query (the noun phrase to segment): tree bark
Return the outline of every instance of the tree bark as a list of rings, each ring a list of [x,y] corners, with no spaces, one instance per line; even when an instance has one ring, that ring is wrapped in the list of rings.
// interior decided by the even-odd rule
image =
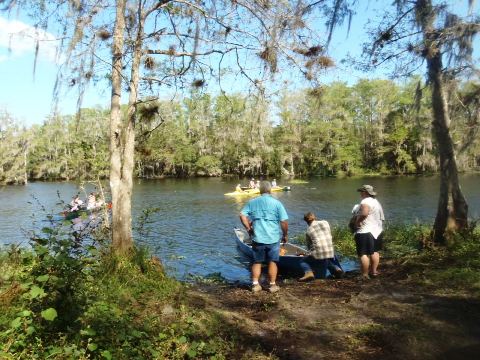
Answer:
[[[118,253],[126,253],[133,245],[131,225],[131,206],[132,174],[128,175],[124,165],[126,147],[125,145],[128,141],[128,137],[126,133],[128,127],[123,125],[121,107],[121,101],[123,66],[123,56],[125,25],[125,14],[126,0],[117,0],[116,7],[116,17],[112,49],[113,56],[112,61],[112,83],[111,104],[110,127],[110,185],[112,200],[112,242],[113,250]]]
[[[133,247],[132,228],[132,216],[131,212],[132,204],[134,162],[135,130],[138,94],[139,74],[142,53],[143,37],[145,20],[142,10],[143,2],[138,2],[136,39],[133,48],[133,57],[130,71],[129,88],[129,96],[126,117],[122,122],[121,104],[123,52],[124,46],[125,20],[125,8],[126,0],[117,0],[116,22],[114,34],[113,55],[111,114],[111,137],[110,141],[111,163],[110,182],[112,197],[112,243],[114,251],[120,254],[126,253]]]
[[[427,57],[427,63],[428,75],[432,90],[433,133],[436,139],[439,154],[440,166],[440,192],[437,211],[434,226],[434,242],[441,244],[445,244],[445,232],[448,230],[455,230],[465,228],[468,222],[468,205],[461,189],[458,178],[458,172],[453,143],[450,132],[450,121],[448,104],[443,85],[441,52],[436,49],[429,48],[432,56]]]

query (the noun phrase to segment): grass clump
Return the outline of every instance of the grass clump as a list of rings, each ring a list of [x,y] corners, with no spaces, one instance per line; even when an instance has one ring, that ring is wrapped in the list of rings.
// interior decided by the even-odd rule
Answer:
[[[448,240],[446,246],[435,246],[431,237],[431,226],[425,224],[403,225],[390,225],[385,229],[384,238],[384,248],[381,254],[383,261],[388,260],[396,262],[399,266],[399,271],[406,271],[423,284],[453,291],[463,290],[480,294],[480,229],[474,221],[468,228],[459,232],[448,234]],[[332,227],[332,233],[335,250],[346,257],[356,258],[355,242],[352,233],[345,227]],[[294,238],[296,242],[303,244],[305,243],[303,234]]]
[[[426,285],[436,286],[440,283],[445,291],[459,292],[458,291],[474,292],[477,296],[480,295],[480,228],[473,222],[470,227],[460,232],[449,234],[446,246],[434,246],[430,245],[416,256],[408,258],[405,260],[415,271],[418,281]]]

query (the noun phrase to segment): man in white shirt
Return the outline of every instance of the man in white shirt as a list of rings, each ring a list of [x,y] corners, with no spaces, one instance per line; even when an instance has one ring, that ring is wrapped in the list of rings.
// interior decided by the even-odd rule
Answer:
[[[355,227],[355,238],[357,254],[361,264],[362,278],[367,279],[371,276],[378,276],[377,270],[380,258],[379,253],[382,246],[382,239],[384,215],[382,206],[376,198],[377,194],[371,185],[364,185],[356,190],[360,192],[361,199],[360,206],[356,214]]]

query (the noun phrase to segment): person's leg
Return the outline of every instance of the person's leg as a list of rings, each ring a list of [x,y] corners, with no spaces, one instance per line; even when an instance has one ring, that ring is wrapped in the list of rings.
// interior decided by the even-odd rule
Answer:
[[[380,256],[379,251],[381,251],[383,247],[383,232],[376,238],[378,239],[374,239],[374,244],[373,253],[371,257],[371,275],[375,276],[378,275],[378,268],[380,260]]]
[[[313,272],[311,267],[309,263],[308,264],[307,259],[305,256],[300,263],[301,264],[299,264],[304,273],[311,272]]]
[[[371,254],[373,254],[373,236],[369,233],[356,233],[355,236],[357,255],[359,257],[362,276],[364,278],[369,278],[370,258]]]
[[[251,269],[251,274],[252,282],[253,284],[258,283],[261,273],[261,264],[259,263],[253,263]]]
[[[261,274],[261,270],[262,264],[265,259],[265,250],[264,245],[253,242],[252,244],[253,256],[253,262],[251,267],[252,289],[253,292],[257,292],[262,290],[261,284],[260,286],[259,281]]]
[[[316,277],[320,279],[324,279],[326,278],[328,262],[328,259],[315,259],[316,267],[318,270],[317,275]]]
[[[309,257],[304,257],[300,263],[300,267],[301,267],[304,273],[304,275],[300,278],[297,280],[302,281],[306,281],[313,280],[315,277],[312,268],[309,263],[308,258]]]
[[[377,269],[379,264],[380,258],[380,256],[378,252],[374,252],[371,256],[371,275],[376,276],[378,273]]]
[[[336,259],[335,257],[331,259],[327,259],[327,268],[331,276],[335,277],[336,278],[341,278],[344,276],[344,272],[339,265],[338,259]]]
[[[268,263],[269,288],[268,290],[273,293],[278,291],[281,289],[276,285],[276,281],[278,270],[277,262],[279,261],[280,243],[276,243],[274,244],[270,244],[266,245],[266,260]]]
[[[273,261],[270,261],[268,264],[268,273],[270,285],[275,284],[277,276],[278,270],[277,264]]]
[[[362,255],[361,257],[360,255],[361,272],[363,277],[368,278],[369,276],[370,258],[368,255]]]

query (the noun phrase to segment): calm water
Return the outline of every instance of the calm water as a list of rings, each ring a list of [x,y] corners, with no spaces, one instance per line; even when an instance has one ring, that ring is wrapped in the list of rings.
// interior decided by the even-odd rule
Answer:
[[[134,194],[134,219],[146,208],[159,208],[159,212],[153,215],[150,234],[143,240],[162,260],[170,273],[181,279],[218,273],[230,281],[246,281],[250,274],[237,256],[232,228],[241,225],[237,214],[249,197],[235,198],[227,197],[222,194],[232,191],[238,181],[226,179],[190,179],[184,180],[168,179],[151,181],[140,180],[135,183]],[[290,238],[304,232],[303,214],[309,210],[333,224],[345,225],[353,205],[359,201],[358,193],[354,190],[363,183],[373,184],[379,194],[378,198],[383,204],[388,223],[433,222],[437,201],[438,177],[408,177],[404,178],[330,179],[312,178],[308,184],[292,185],[292,191],[273,194],[284,203],[290,218]],[[45,214],[60,212],[59,198],[68,202],[77,189],[77,183],[33,183],[23,187],[0,187],[0,243],[27,243],[25,232],[45,225]],[[460,181],[470,206],[470,217],[480,219],[480,175],[464,175]]]

